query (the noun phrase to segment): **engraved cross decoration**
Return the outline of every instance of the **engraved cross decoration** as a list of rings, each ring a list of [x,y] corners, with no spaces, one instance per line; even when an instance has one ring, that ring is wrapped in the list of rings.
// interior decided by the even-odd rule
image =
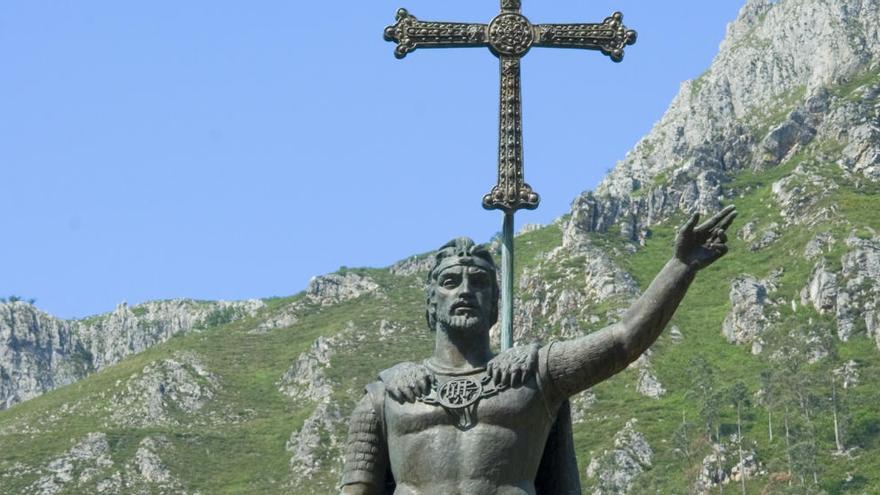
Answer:
[[[520,71],[520,60],[533,46],[598,50],[616,62],[623,60],[625,46],[635,44],[637,32],[627,29],[622,23],[622,14],[617,12],[600,23],[560,24],[532,24],[521,13],[521,0],[501,0],[501,12],[488,24],[479,24],[421,21],[403,9],[398,10],[395,24],[387,27],[384,32],[385,40],[396,42],[395,55],[399,59],[419,48],[486,47],[499,58],[501,71],[499,122],[498,182],[483,198],[483,208],[504,211],[504,227],[502,233],[502,348],[512,347],[512,319],[513,215],[518,209],[536,209],[541,199],[524,180]]]

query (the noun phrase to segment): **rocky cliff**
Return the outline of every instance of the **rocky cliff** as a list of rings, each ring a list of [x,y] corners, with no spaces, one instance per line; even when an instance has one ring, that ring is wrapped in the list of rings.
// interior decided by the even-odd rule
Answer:
[[[696,80],[685,82],[664,116],[593,191],[585,193],[575,200],[566,230],[567,238],[573,240],[586,233],[619,229],[622,236],[634,240],[644,239],[647,229],[680,212],[715,211],[722,200],[742,194],[729,185],[731,177],[744,170],[769,170],[816,144],[833,145],[835,153],[828,158],[843,172],[873,182],[880,180],[880,132],[877,125],[880,91],[875,81],[880,65],[880,2],[873,0],[800,1],[749,0],[729,27],[719,53],[707,71]],[[791,222],[805,221],[804,212],[788,211],[799,206],[785,200],[786,183],[779,185],[783,211],[796,214],[786,218]],[[814,221],[822,218],[821,212],[812,212]]]
[[[37,396],[49,390],[75,382],[96,371],[116,363],[130,355],[141,352],[176,335],[198,328],[203,328],[254,315],[264,304],[257,300],[243,302],[197,302],[190,299],[146,303],[131,308],[123,302],[113,312],[83,320],[59,320],[22,301],[0,302],[0,409]]]

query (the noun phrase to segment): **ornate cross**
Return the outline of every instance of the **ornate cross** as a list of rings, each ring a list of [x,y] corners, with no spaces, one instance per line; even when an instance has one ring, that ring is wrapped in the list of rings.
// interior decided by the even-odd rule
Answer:
[[[536,209],[541,199],[524,180],[520,71],[520,60],[533,46],[598,50],[616,62],[623,60],[625,46],[635,44],[637,32],[627,29],[622,23],[622,13],[616,12],[601,23],[563,24],[532,24],[521,13],[521,0],[501,0],[501,12],[488,24],[477,24],[421,21],[403,9],[398,10],[395,24],[386,28],[384,34],[386,40],[396,42],[395,56],[400,59],[418,48],[487,47],[500,59],[501,74],[500,93],[498,175],[497,184],[483,198],[483,208],[502,210],[505,215],[502,238],[502,348],[512,347],[512,317],[513,215],[518,209]]]

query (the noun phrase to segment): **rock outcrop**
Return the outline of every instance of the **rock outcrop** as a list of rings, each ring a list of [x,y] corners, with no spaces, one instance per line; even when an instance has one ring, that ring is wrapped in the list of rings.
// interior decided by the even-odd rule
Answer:
[[[113,495],[119,493],[152,493],[199,494],[187,490],[161,459],[159,455],[174,448],[165,436],[147,436],[140,441],[133,457],[124,463],[113,460],[107,434],[100,432],[92,432],[76,442],[70,449],[54,458],[44,465],[34,468],[24,467],[6,474],[15,477],[37,475],[37,480],[25,488],[24,493],[36,495],[54,495],[60,493],[88,493]]]
[[[174,336],[196,329],[225,323],[255,315],[265,304],[258,300],[236,302],[201,302],[190,300],[154,301],[133,307],[122,303],[111,313],[82,320],[59,320],[24,302],[0,303],[0,410],[37,396],[49,390],[75,382],[93,372],[114,364],[126,357],[141,352]]]
[[[711,452],[702,459],[696,481],[692,488],[693,493],[707,495],[714,492],[714,488],[731,483],[739,483],[744,475],[747,481],[767,474],[764,468],[759,461],[754,451],[744,451],[740,463],[737,451],[729,453],[723,444],[713,444]],[[736,462],[730,465],[734,458]]]
[[[650,357],[651,351],[649,350],[635,361],[631,366],[636,368],[638,375],[636,386],[636,390],[641,394],[652,399],[659,399],[667,392],[656,376],[650,361]]]
[[[352,272],[341,273],[335,273],[312,278],[309,282],[306,292],[307,297],[319,305],[326,306],[357,298],[363,295],[377,291],[379,288],[378,284],[369,277]]]
[[[880,347],[880,281],[880,236],[867,239],[850,236],[845,242],[848,250],[841,258],[839,271],[830,270],[824,259],[820,259],[815,265],[805,287],[801,291],[802,304],[810,306],[821,314],[831,314],[835,317],[838,338],[843,341],[848,341],[853,335],[863,332]]]
[[[768,288],[766,282],[759,280],[752,276],[744,275],[732,281],[730,294],[731,310],[725,318],[722,327],[722,334],[732,343],[751,345],[752,353],[757,354],[761,352],[762,346],[761,336],[768,322],[765,312],[765,308],[768,304]]]
[[[285,448],[291,455],[289,463],[292,480],[309,479],[339,455],[344,435],[344,418],[332,395],[333,387],[326,374],[331,364],[331,357],[341,350],[349,348],[357,338],[358,330],[351,321],[344,329],[331,338],[319,337],[306,352],[301,353],[279,382],[279,391],[295,401],[315,408],[300,428],[292,432]],[[382,319],[379,325],[379,333],[392,334],[396,326]]]
[[[193,415],[203,409],[215,396],[220,389],[220,380],[216,375],[210,372],[196,355],[191,353],[180,353],[173,358],[154,362],[144,367],[141,372],[132,376],[112,400],[115,406],[111,417],[119,424],[129,426],[149,427],[166,425],[178,425],[188,422]]]
[[[593,192],[586,192],[574,201],[564,230],[567,239],[584,232],[605,232],[617,227],[624,238],[642,241],[651,227],[678,213],[709,212],[718,209],[720,199],[733,192],[725,190],[725,182],[733,174],[745,169],[761,170],[777,166],[812,143],[825,140],[841,143],[844,151],[839,166],[876,182],[878,174],[878,92],[874,87],[860,90],[855,101],[828,93],[827,86],[845,83],[865,72],[878,69],[870,64],[880,58],[880,2],[876,0],[837,0],[832,2],[751,0],[742,8],[736,21],[729,25],[727,35],[711,67],[698,79],[685,82],[664,116]],[[781,195],[811,202],[809,195],[790,194],[796,185],[784,180],[776,187]],[[814,220],[820,216],[804,214],[787,216],[792,221]]]
[[[587,477],[595,480],[593,495],[624,495],[630,492],[638,476],[652,466],[654,452],[642,434],[636,430],[636,420],[630,420],[614,437],[614,448],[610,451],[605,451],[599,456],[593,458],[587,468],[586,473]]]

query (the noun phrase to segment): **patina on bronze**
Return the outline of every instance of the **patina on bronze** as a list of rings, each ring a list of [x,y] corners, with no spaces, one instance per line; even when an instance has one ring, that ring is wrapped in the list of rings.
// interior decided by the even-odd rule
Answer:
[[[497,318],[498,289],[494,264],[488,251],[467,239],[456,239],[440,248],[428,278],[426,317],[430,328],[437,333],[433,356],[423,364],[403,363],[381,373],[378,381],[371,383],[352,414],[342,480],[342,494],[568,495],[581,493],[571,434],[568,398],[620,372],[647,350],[668,323],[698,271],[713,263],[727,252],[727,232],[737,213],[731,205],[697,227],[699,216],[695,214],[678,232],[673,255],[649,286],[615,324],[584,336],[543,346],[516,346],[495,356],[490,351],[489,330]],[[485,394],[489,385],[500,386],[497,393]],[[452,413],[468,409],[465,415]]]
[[[497,184],[483,198],[483,208],[503,210],[504,214],[502,233],[502,278],[505,284],[502,291],[502,349],[512,347],[513,281],[513,215],[518,209],[536,209],[541,199],[524,180],[520,60],[533,46],[598,50],[617,62],[623,59],[625,46],[636,43],[636,32],[625,27],[622,22],[623,16],[618,11],[600,23],[562,24],[533,24],[522,14],[520,0],[502,0],[500,13],[488,24],[476,24],[420,21],[404,9],[398,10],[395,24],[385,29],[385,39],[397,43],[395,54],[399,59],[419,48],[486,47],[499,58],[501,79],[500,86],[498,166]]]

